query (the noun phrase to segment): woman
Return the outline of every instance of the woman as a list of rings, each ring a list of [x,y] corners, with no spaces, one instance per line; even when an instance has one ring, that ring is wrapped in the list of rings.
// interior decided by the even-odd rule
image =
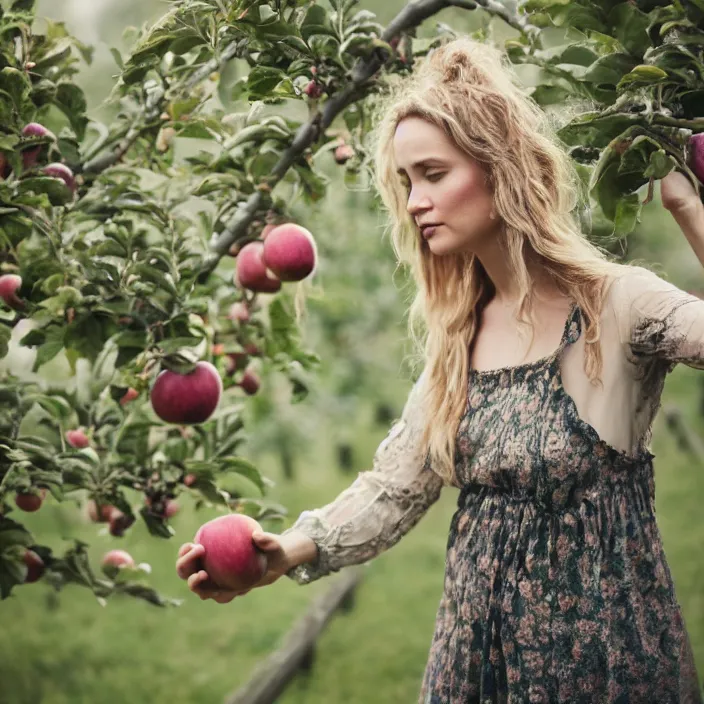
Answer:
[[[645,269],[611,262],[582,236],[573,216],[578,188],[568,157],[552,137],[544,113],[520,91],[499,51],[462,38],[434,51],[418,70],[395,89],[377,131],[377,184],[391,215],[394,246],[400,261],[410,263],[419,291],[411,311],[411,333],[423,346],[424,369],[396,423],[376,453],[373,466],[327,507],[305,513],[281,536],[258,531],[254,542],[269,554],[269,570],[259,587],[285,574],[304,584],[347,565],[368,561],[395,543],[417,523],[447,483],[460,488],[458,507],[450,526],[444,588],[420,700],[439,704],[466,702],[701,702],[692,656],[655,519],[652,455],[647,448],[665,377],[677,362],[704,368],[704,304]],[[662,196],[704,265],[704,208],[689,180],[676,172],[662,181]],[[203,547],[186,543],[179,552],[178,573],[200,597],[225,603],[237,595],[212,588],[206,573],[196,567]]]

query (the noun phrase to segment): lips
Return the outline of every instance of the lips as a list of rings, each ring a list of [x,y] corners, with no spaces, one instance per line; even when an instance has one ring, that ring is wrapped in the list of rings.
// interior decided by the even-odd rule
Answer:
[[[435,232],[440,225],[440,223],[427,223],[429,224],[421,225],[420,229],[422,236],[426,239],[430,238]]]

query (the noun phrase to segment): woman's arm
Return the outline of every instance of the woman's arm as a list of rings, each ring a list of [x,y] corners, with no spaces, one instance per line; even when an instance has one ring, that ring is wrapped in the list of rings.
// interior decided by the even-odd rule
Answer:
[[[687,239],[695,254],[704,268],[704,206],[689,179],[680,172],[674,171],[661,180],[661,199],[664,207],[669,210]]]
[[[282,541],[289,542],[297,556],[296,565],[287,575],[302,585],[349,565],[367,562],[395,544],[416,524],[439,497],[443,483],[442,479],[427,466],[420,442],[423,428],[422,376],[414,386],[404,407],[401,419],[395,423],[375,453],[372,470],[359,473],[355,482],[331,503],[319,509],[303,512],[293,526],[281,535]]]
[[[613,284],[612,299],[619,322],[620,339],[626,345],[628,357],[636,364],[646,364],[658,360],[671,364],[682,363],[695,368],[704,369],[704,301],[683,291],[645,268],[634,266],[625,266],[623,275]]]

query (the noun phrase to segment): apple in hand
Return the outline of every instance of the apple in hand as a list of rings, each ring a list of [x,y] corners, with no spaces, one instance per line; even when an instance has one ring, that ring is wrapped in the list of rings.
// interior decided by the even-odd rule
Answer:
[[[263,578],[267,568],[267,557],[253,543],[252,534],[261,528],[256,520],[241,514],[229,514],[214,519],[202,525],[195,535],[194,542],[204,546],[206,552],[201,559],[202,566],[214,584],[221,588],[234,591],[248,590]]]
[[[170,370],[161,371],[152,388],[150,395],[152,407],[157,416],[166,422],[181,424],[192,424],[203,423],[211,416],[218,406],[223,389],[222,380],[216,368],[209,362],[199,361],[193,371],[187,374],[180,374]]]

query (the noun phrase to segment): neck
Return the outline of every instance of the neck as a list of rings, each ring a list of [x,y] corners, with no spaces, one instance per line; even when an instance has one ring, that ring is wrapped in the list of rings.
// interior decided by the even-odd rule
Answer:
[[[508,308],[516,306],[521,296],[520,284],[505,250],[496,238],[488,245],[476,254],[493,286],[494,292],[492,299],[495,303]],[[536,298],[550,298],[561,295],[555,283],[542,267],[533,260],[529,259],[527,266],[531,289],[533,294]]]

